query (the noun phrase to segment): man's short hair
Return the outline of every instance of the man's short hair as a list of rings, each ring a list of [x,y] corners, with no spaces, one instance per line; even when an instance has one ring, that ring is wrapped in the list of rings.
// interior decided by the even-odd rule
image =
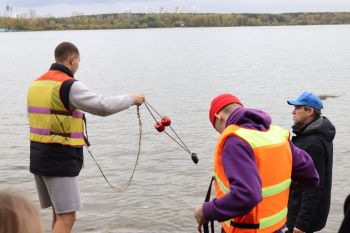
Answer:
[[[69,56],[74,55],[79,55],[79,51],[77,47],[73,44],[69,42],[62,42],[56,47],[55,52],[55,58],[56,62],[62,62],[66,60]]]
[[[320,117],[322,115],[321,110],[315,109],[314,108],[314,113],[316,117]]]
[[[320,117],[322,114],[321,110],[309,107],[305,106],[303,106],[305,110],[312,109],[313,109],[314,115],[316,117]]]

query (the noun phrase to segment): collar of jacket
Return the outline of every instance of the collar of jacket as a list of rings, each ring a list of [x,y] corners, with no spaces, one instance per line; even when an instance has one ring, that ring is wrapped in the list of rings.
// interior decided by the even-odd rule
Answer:
[[[306,125],[302,127],[301,127],[297,125],[293,125],[292,127],[293,133],[297,135],[301,133],[310,125],[322,117],[320,116],[316,117],[311,121],[311,122]]]
[[[54,70],[63,72],[69,76],[73,78],[74,78],[74,74],[73,73],[70,69],[65,66],[61,64],[55,63],[53,63],[50,68],[50,70]]]

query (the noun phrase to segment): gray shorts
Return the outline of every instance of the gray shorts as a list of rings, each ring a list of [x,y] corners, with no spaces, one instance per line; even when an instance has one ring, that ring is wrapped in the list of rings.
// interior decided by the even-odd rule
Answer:
[[[47,208],[53,206],[56,214],[61,214],[73,212],[81,209],[80,193],[78,185],[77,177],[54,177],[34,175],[37,188],[39,196],[39,200],[42,208]]]

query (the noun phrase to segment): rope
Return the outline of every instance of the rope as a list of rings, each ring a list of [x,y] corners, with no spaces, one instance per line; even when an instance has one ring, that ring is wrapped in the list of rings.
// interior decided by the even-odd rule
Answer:
[[[168,132],[164,131],[163,132],[165,133],[175,142],[186,151],[189,153],[190,153],[190,151],[177,141],[175,141],[177,140],[173,138]]]
[[[150,109],[147,103],[146,104],[146,100],[144,104],[145,105],[150,114],[154,120],[156,123],[157,121],[157,120]]]
[[[145,105],[149,105],[150,108],[160,117],[162,118],[162,115],[155,110],[156,109],[151,106],[153,105],[150,105],[150,103],[145,100]]]
[[[114,190],[120,192],[122,192],[129,188],[136,170],[137,165],[138,163],[141,150],[142,130],[142,123],[140,115],[139,106],[137,106],[137,113],[139,128],[139,139],[138,150],[136,159],[132,173],[128,181],[122,185],[120,186],[115,186],[110,183],[99,164],[88,147],[89,145],[85,144],[85,147],[97,166],[100,172],[109,186]],[[191,153],[187,146],[186,145],[171,126],[168,127],[173,131],[173,132],[180,142],[179,142],[172,136],[167,132],[165,130],[164,132],[168,136],[182,148],[191,155],[192,160],[196,163],[198,163],[198,159],[196,154],[195,153]],[[156,113],[158,116],[162,118],[162,115],[155,110],[155,108],[150,105],[150,103],[145,100],[144,104],[149,112],[153,119],[157,122],[157,120],[152,111]],[[193,157],[197,158],[196,159],[195,161]]]
[[[175,142],[187,152],[190,154],[192,153],[190,151],[184,142],[181,139],[175,131],[170,125],[169,127],[175,135],[180,142],[179,142],[167,132],[166,131],[162,131],[165,133]],[[162,118],[162,115],[156,111],[154,107],[148,102],[145,100],[144,104],[152,117],[155,121],[156,123],[157,121],[157,120],[153,113],[152,113],[151,109],[160,117]]]
[[[125,191],[129,187],[131,183],[137,166],[140,154],[141,148],[141,144],[142,128],[142,124],[139,110],[139,106],[137,106],[137,113],[139,128],[139,140],[137,156],[134,166],[133,171],[128,181],[122,185],[120,186],[115,186],[111,184],[105,175],[101,168],[99,164],[88,147],[88,146],[84,145],[87,150],[89,154],[90,154],[105,180],[112,189],[116,191],[121,192]]]
[[[176,136],[184,146],[186,148],[189,154],[190,153],[191,153],[187,146],[185,144],[178,135],[175,131],[171,126],[169,126],[170,128]]]

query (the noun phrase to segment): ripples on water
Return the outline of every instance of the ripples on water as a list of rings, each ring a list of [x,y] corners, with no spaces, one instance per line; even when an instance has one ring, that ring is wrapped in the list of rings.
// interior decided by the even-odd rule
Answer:
[[[163,134],[156,133],[153,127],[154,122],[144,108],[140,108],[143,124],[142,154],[131,186],[126,192],[116,193],[108,187],[91,158],[86,154],[84,168],[79,177],[84,209],[78,213],[78,220],[74,227],[74,232],[196,232],[196,225],[192,215],[193,208],[203,201],[212,172],[213,152],[217,135],[210,125],[208,119],[209,103],[214,96],[222,92],[230,92],[238,95],[246,106],[264,109],[272,115],[274,123],[290,128],[292,108],[286,104],[286,100],[298,96],[304,89],[320,94],[342,95],[338,98],[325,100],[325,113],[337,127],[337,134],[334,144],[334,164],[332,205],[328,223],[324,232],[336,232],[342,218],[342,205],[346,195],[350,192],[348,179],[350,166],[348,141],[350,137],[348,116],[349,111],[350,65],[350,26],[331,26],[255,27],[128,30],[74,31],[48,32],[0,33],[0,65],[1,95],[0,137],[1,145],[0,182],[3,189],[9,189],[26,194],[37,203],[37,196],[32,176],[28,171],[28,149],[26,111],[26,90],[33,79],[48,69],[53,59],[53,49],[60,41],[72,41],[81,49],[81,68],[75,77],[97,92],[107,95],[144,92],[148,100],[161,112],[170,116],[174,127],[191,150],[199,155],[200,160],[198,165],[193,164],[188,154]],[[128,179],[135,160],[138,142],[136,111],[134,107],[117,115],[104,118],[88,115],[88,128],[93,151],[108,177],[116,185],[121,184]],[[49,231],[51,210],[42,210],[47,231]]]

